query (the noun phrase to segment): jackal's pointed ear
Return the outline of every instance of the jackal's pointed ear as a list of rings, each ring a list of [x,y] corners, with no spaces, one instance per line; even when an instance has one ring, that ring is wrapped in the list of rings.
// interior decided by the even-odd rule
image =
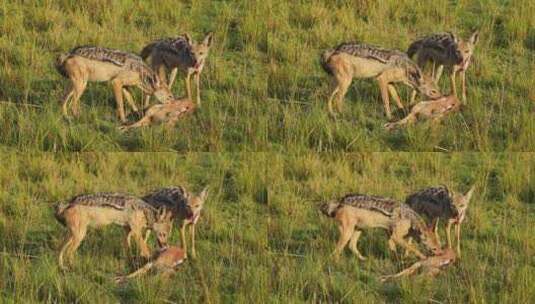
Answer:
[[[209,188],[207,185],[201,192],[199,195],[201,202],[202,200],[203,204],[206,199],[208,195],[209,189]]]
[[[473,45],[474,45],[478,42],[479,38],[479,30],[475,30],[472,34],[469,39],[469,43]]]
[[[184,33],[183,36],[186,41],[189,44],[187,45],[192,45],[193,41],[190,35],[188,34],[190,33]]]
[[[203,44],[207,46],[208,47],[210,47],[212,43],[213,39],[213,32],[209,32],[205,37],[203,40]]]

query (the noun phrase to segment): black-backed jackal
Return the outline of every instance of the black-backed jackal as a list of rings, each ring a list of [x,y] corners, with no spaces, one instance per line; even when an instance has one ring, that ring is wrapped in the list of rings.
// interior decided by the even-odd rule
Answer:
[[[432,99],[436,99],[442,96],[439,89],[431,78],[423,74],[420,69],[406,54],[396,50],[390,50],[365,44],[355,43],[343,43],[334,49],[328,50],[323,53],[321,57],[321,65],[326,72],[334,77],[335,87],[328,100],[328,108],[330,113],[334,114],[332,106],[333,99],[336,97],[336,105],[338,111],[342,111],[342,107],[343,99],[351,83],[353,78],[374,78],[378,81],[385,110],[388,119],[392,118],[390,107],[389,94],[391,94],[399,108],[404,108],[393,83],[400,82],[405,84],[417,90],[425,96]]]
[[[75,116],[79,116],[80,110],[79,100],[81,96],[86,88],[88,81],[100,82],[107,81],[111,82],[117,105],[118,116],[122,122],[126,122],[123,100],[123,94],[134,111],[138,111],[130,92],[126,88],[130,86],[137,86],[145,93],[156,97],[158,101],[164,103],[168,102],[174,98],[167,86],[165,82],[160,81],[158,75],[137,55],[118,50],[92,46],[81,46],[75,48],[68,52],[58,56],[55,64],[56,68],[61,75],[71,80],[72,86],[68,89],[62,102],[62,108],[64,116],[68,116],[68,103],[72,98],[72,109]]]
[[[465,73],[471,61],[475,46],[479,37],[479,31],[474,31],[468,40],[461,39],[456,35],[450,32],[433,34],[425,37],[414,42],[410,45],[407,51],[408,56],[412,58],[416,56],[418,65],[423,69],[426,63],[431,62],[438,66],[437,72],[433,71],[437,84],[441,76],[444,66],[452,68],[451,77],[452,94],[457,95],[456,86],[456,75],[458,72],[461,78],[462,94],[462,101],[466,103],[466,86]]]
[[[200,75],[202,71],[212,43],[213,37],[213,33],[209,32],[205,37],[201,43],[195,42],[187,33],[174,38],[167,38],[156,40],[145,46],[141,52],[141,57],[146,60],[149,60],[152,67],[159,75],[161,79],[166,79],[166,70],[172,72],[168,84],[169,88],[171,88],[179,69],[187,73],[185,78],[187,95],[188,99],[192,100],[191,87],[191,77],[193,74],[195,80],[197,97],[196,98],[197,106],[200,106]]]
[[[446,186],[437,186],[423,189],[408,196],[405,203],[418,213],[430,219],[437,238],[438,240],[438,223],[440,218],[447,220],[447,224],[446,228],[447,236],[448,248],[452,248],[451,233],[451,226],[454,224],[457,241],[457,253],[460,258],[461,253],[460,246],[461,225],[465,218],[467,208],[476,186],[472,186],[465,194],[453,192],[452,194]]]
[[[119,127],[120,131],[126,131],[135,128],[164,123],[168,128],[174,127],[178,120],[188,114],[193,112],[197,106],[190,100],[185,98],[162,104],[156,104],[147,109],[144,116],[138,121],[132,124]]]
[[[154,268],[155,268],[157,272],[162,272],[166,274],[170,274],[174,273],[178,266],[182,264],[186,258],[185,252],[182,248],[174,246],[170,246],[165,248],[161,249],[155,254],[153,258],[142,267],[130,274],[123,276],[119,276],[115,278],[116,283],[121,283],[127,280],[144,274]]]
[[[200,218],[204,203],[208,195],[208,187],[206,187],[197,195],[189,193],[184,187],[179,186],[177,187],[170,187],[158,189],[143,197],[142,199],[156,208],[161,208],[163,207],[171,211],[175,220],[180,227],[181,244],[185,252],[185,256],[187,257],[187,244],[185,231],[187,226],[190,226],[191,248],[191,256],[196,259],[195,240],[195,226]]]
[[[100,228],[112,224],[123,226],[128,232],[126,240],[127,247],[130,247],[131,236],[136,241],[143,257],[150,257],[150,251],[143,237],[144,230],[153,230],[157,236],[157,240],[160,247],[166,246],[168,237],[172,227],[172,214],[164,209],[158,210],[137,197],[118,193],[97,193],[76,196],[66,203],[58,203],[55,207],[55,218],[69,230],[69,235],[59,254],[59,266],[64,269],[63,257],[66,252],[72,263],[75,252],[86,235],[87,228]]]
[[[349,243],[349,248],[359,259],[364,260],[365,259],[359,251],[357,247],[357,243],[363,229],[380,228],[390,231],[389,247],[392,251],[396,251],[396,243],[406,249],[415,253],[419,258],[424,259],[426,256],[422,253],[412,244],[405,239],[408,237],[414,237],[419,240],[431,251],[435,254],[441,251],[440,245],[432,229],[429,228],[421,217],[407,205],[384,197],[356,194],[349,194],[338,200],[334,200],[325,203],[319,208],[324,214],[335,219],[338,225],[340,236],[334,252],[335,257],[339,256],[344,248]]]
[[[383,126],[388,130],[391,130],[411,124],[424,119],[431,119],[436,122],[440,121],[444,117],[450,113],[459,110],[461,104],[455,95],[448,95],[435,100],[422,101],[413,106],[409,114],[404,118],[396,122],[387,123]]]

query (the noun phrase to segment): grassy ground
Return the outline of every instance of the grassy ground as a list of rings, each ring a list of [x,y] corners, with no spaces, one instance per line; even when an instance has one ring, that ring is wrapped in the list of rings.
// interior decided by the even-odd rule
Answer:
[[[535,147],[534,126],[535,77],[533,77],[535,41],[535,4],[531,1],[435,1],[431,4],[408,1],[212,1],[148,1],[137,4],[126,1],[95,1],[80,3],[71,1],[3,1],[0,7],[0,59],[3,64],[0,77],[0,143],[17,148],[53,151],[301,151],[393,151],[444,151],[530,151]],[[124,134],[118,133],[114,99],[109,85],[92,83],[82,98],[83,113],[81,118],[69,122],[60,115],[59,102],[67,82],[54,70],[52,62],[57,55],[77,45],[94,44],[137,52],[152,39],[189,32],[198,40],[208,31],[215,31],[215,40],[202,80],[203,108],[172,130],[156,127]],[[468,103],[461,113],[453,115],[438,126],[422,124],[404,131],[389,133],[381,127],[386,122],[376,83],[371,80],[354,81],[347,96],[345,112],[336,121],[327,115],[326,102],[331,90],[329,77],[319,66],[319,53],[344,41],[356,40],[403,50],[416,38],[431,32],[452,30],[466,37],[476,27],[482,32],[468,75]],[[183,82],[173,88],[177,96],[184,95]],[[451,90],[445,76],[440,84],[444,92]],[[409,92],[406,88],[399,88],[405,100]]]
[[[531,303],[535,300],[535,287],[532,283],[535,276],[535,237],[532,232],[535,221],[535,194],[533,186],[535,175],[535,158],[533,154],[497,155],[474,153],[439,155],[435,153],[373,153],[363,154],[280,156],[270,168],[270,183],[273,192],[270,196],[269,251],[273,258],[271,287],[274,291],[273,298],[282,303],[310,302],[347,303]],[[412,191],[431,185],[445,184],[458,191],[466,191],[473,182],[478,186],[469,207],[467,217],[462,229],[462,259],[434,280],[418,278],[383,284],[378,281],[377,276],[398,272],[415,261],[414,257],[404,260],[388,250],[386,233],[379,230],[364,231],[357,248],[369,259],[362,263],[347,249],[338,262],[334,262],[330,256],[338,238],[338,230],[333,220],[322,215],[317,208],[318,202],[339,197],[347,193],[356,192],[388,196],[401,200]],[[443,242],[446,234],[441,230]]]
[[[0,134],[0,303],[145,303],[180,302],[238,303],[355,302],[526,303],[535,301],[534,175],[535,155],[527,153],[472,153],[467,151],[519,152],[535,149],[535,34],[534,1],[447,1],[419,2],[402,0],[368,1],[251,1],[247,0],[227,1],[47,1],[4,1],[0,3]],[[331,90],[329,76],[319,68],[319,53],[341,42],[355,40],[405,50],[412,40],[430,32],[451,30],[466,36],[476,27],[482,32],[473,63],[468,72],[468,101],[463,110],[437,125],[422,123],[408,129],[390,133],[383,130],[385,118],[376,83],[370,80],[354,81],[346,97],[345,112],[335,120],[327,115],[326,102]],[[58,54],[78,45],[93,44],[137,52],[150,40],[189,32],[198,40],[209,30],[215,33],[214,44],[201,79],[203,108],[171,129],[153,127],[120,134],[110,85],[91,83],[82,98],[82,117],[72,120],[62,118],[59,103],[67,82],[54,70],[53,61]],[[154,188],[178,183],[196,191],[207,184],[212,188],[198,232],[199,261],[189,261],[170,280],[151,275],[122,286],[112,283],[112,277],[135,268],[121,244],[125,232],[115,228],[90,233],[80,248],[73,269],[65,274],[59,271],[55,258],[66,231],[52,217],[51,204],[83,192],[116,191],[142,194]],[[436,280],[404,280],[398,283],[380,284],[376,276],[395,272],[412,262],[388,252],[383,231],[366,231],[358,246],[369,259],[361,263],[347,252],[336,264],[329,256],[338,237],[335,223],[318,212],[317,202],[355,191],[401,198],[410,192],[428,185],[445,184],[464,191],[474,182],[478,186],[463,229],[463,259]],[[389,151],[461,151],[453,154],[393,152]],[[185,94],[180,78],[173,90],[178,97]],[[119,153],[123,151],[177,151],[182,153]],[[440,85],[446,93],[450,88],[445,76]],[[410,91],[398,88],[405,100]],[[175,231],[171,240],[179,241]],[[388,153],[352,153],[363,151]]]
[[[263,221],[267,213],[267,193],[264,175],[261,170],[264,159],[261,154],[243,155],[230,155],[196,154],[181,156],[173,154],[128,154],[120,153],[94,154],[90,153],[61,155],[2,153],[3,167],[0,179],[0,303],[165,303],[234,302],[255,303],[270,296],[267,289],[269,270],[266,251],[267,241],[267,221]],[[164,185],[183,185],[194,191],[200,191],[205,184],[212,188],[197,230],[199,260],[188,260],[176,275],[168,279],[156,276],[148,276],[121,286],[112,282],[115,275],[133,271],[135,267],[122,246],[125,234],[122,228],[91,230],[77,253],[73,269],[63,274],[57,266],[57,253],[67,231],[55,221],[51,208],[55,201],[67,199],[79,193],[103,191],[116,191],[133,193],[139,195]],[[172,243],[180,242],[176,228],[171,239]]]
[[[0,143],[22,149],[35,149],[52,151],[258,151],[266,147],[268,111],[265,100],[267,79],[266,66],[266,32],[261,11],[253,1],[154,1],[150,2],[112,1],[85,1],[82,5],[77,1],[3,1],[0,5],[0,57],[2,64],[0,75]],[[110,85],[102,83],[90,83],[82,98],[82,117],[69,122],[62,117],[59,105],[68,82],[57,73],[52,63],[58,54],[79,45],[92,44],[125,50],[137,53],[151,40],[189,32],[194,39],[201,40],[207,31],[215,31],[214,42],[202,78],[202,110],[181,122],[172,131],[159,127],[123,134],[118,131],[115,102]],[[180,75],[173,89],[176,96],[185,96],[184,80]]]
[[[268,39],[270,64],[269,97],[280,102],[270,124],[270,139],[289,150],[382,151],[400,150],[409,151],[464,151],[468,150],[489,151],[532,151],[535,144],[534,104],[535,100],[535,78],[533,74],[535,54],[535,22],[532,17],[535,12],[534,1],[453,1],[441,0],[430,2],[389,0],[385,1],[289,1],[274,5],[268,26],[271,32]],[[423,124],[404,131],[390,133],[382,129],[386,119],[377,84],[372,80],[354,80],[345,99],[345,110],[341,118],[335,121],[326,115],[326,102],[332,89],[329,77],[319,66],[319,56],[322,51],[334,47],[343,41],[359,41],[405,51],[411,42],[425,34],[441,31],[453,31],[466,38],[475,28],[480,29],[480,40],[474,55],[474,60],[467,74],[468,97],[466,106],[460,114],[453,115],[438,126]],[[442,77],[440,85],[444,93],[450,92],[448,77]],[[409,91],[403,87],[402,99],[408,100]],[[399,112],[397,118],[404,114]]]

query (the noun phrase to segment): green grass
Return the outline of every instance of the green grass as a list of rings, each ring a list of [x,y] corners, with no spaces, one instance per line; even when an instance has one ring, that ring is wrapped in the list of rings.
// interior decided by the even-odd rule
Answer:
[[[318,303],[535,303],[535,237],[533,231],[535,223],[535,153],[520,153],[535,149],[535,18],[535,2],[526,0],[447,1],[419,2],[402,0],[368,1],[283,1],[279,0],[193,1],[2,1],[0,10],[0,303]],[[90,83],[82,99],[82,116],[68,121],[61,114],[59,102],[68,83],[53,68],[54,57],[78,45],[92,44],[137,52],[151,40],[188,32],[197,40],[210,30],[216,35],[201,81],[203,107],[172,129],[157,126],[120,134],[112,90],[107,83]],[[404,51],[412,40],[431,32],[452,30],[466,37],[475,28],[480,29],[480,40],[467,76],[469,100],[462,110],[438,124],[422,123],[401,131],[387,132],[382,127],[386,121],[377,86],[373,80],[354,80],[345,99],[345,111],[335,120],[327,115],[326,102],[331,90],[329,77],[319,66],[319,53],[344,41],[361,41]],[[64,274],[57,267],[57,253],[67,231],[52,217],[52,203],[84,192],[117,191],[139,195],[166,185],[183,185],[196,192],[206,185],[212,188],[197,232],[199,260],[188,260],[171,279],[151,274],[124,285],[113,284],[113,277],[136,268],[123,246],[124,231],[118,227],[90,232],[77,253],[73,268]],[[429,185],[446,184],[456,190],[466,190],[471,183],[478,185],[463,228],[463,258],[435,280],[417,279],[381,284],[376,276],[394,273],[415,260],[401,258],[387,249],[384,231],[365,231],[358,246],[369,259],[362,263],[346,251],[337,263],[329,257],[339,236],[334,221],[319,214],[316,203],[355,191],[402,199],[410,192]],[[181,77],[172,89],[176,96],[186,95]],[[446,76],[440,84],[444,92],[451,90]],[[410,90],[398,86],[404,101]],[[179,242],[176,229],[170,241]],[[430,151],[453,151],[449,155]]]
[[[262,154],[234,155],[195,154],[180,156],[170,153],[148,154],[144,153],[66,154],[19,154],[1,153],[4,164],[0,178],[0,303],[161,303],[165,300],[175,302],[227,302],[256,303],[270,295],[267,289],[269,270],[267,262],[267,221],[260,221],[268,214],[266,181],[263,172],[257,168],[265,167]],[[113,276],[133,271],[135,267],[123,246],[125,233],[120,227],[90,231],[76,254],[74,265],[68,272],[62,273],[57,266],[57,254],[67,230],[55,221],[51,208],[56,201],[68,199],[76,194],[103,191],[119,191],[139,195],[166,185],[183,185],[192,191],[200,191],[205,184],[211,188],[197,232],[199,260],[188,260],[176,275],[168,279],[150,275],[122,286],[113,283]],[[176,228],[171,238],[172,243],[180,242]],[[151,239],[151,248],[156,245]]]
[[[535,221],[535,194],[533,186],[535,178],[535,159],[533,154],[518,154],[511,156],[502,154],[458,153],[447,155],[432,153],[370,153],[358,154],[279,156],[270,168],[270,200],[269,249],[272,256],[272,281],[273,299],[282,303],[310,302],[343,303],[532,303],[535,299],[535,286],[531,283],[535,277],[535,237],[532,232]],[[359,261],[347,248],[337,263],[330,257],[338,238],[338,231],[334,220],[321,214],[317,208],[320,201],[336,198],[351,192],[383,195],[401,200],[412,191],[432,185],[445,184],[458,191],[466,191],[473,182],[478,188],[470,204],[466,220],[462,227],[462,258],[434,280],[419,277],[383,284],[378,281],[378,276],[397,272],[414,262],[415,258],[404,259],[388,250],[386,232],[379,230],[366,230],[358,242],[358,248],[368,259],[364,262]],[[442,240],[445,241],[445,232],[441,230]]]
[[[81,5],[75,1],[4,1],[0,6],[0,60],[4,63],[0,73],[0,114],[0,144],[26,150],[67,151],[377,151],[531,151],[535,146],[534,125],[535,78],[533,74],[535,55],[535,3],[526,0],[510,1],[435,1],[431,4],[389,0],[380,2],[368,1],[147,1],[137,4],[127,1],[102,2],[94,0]],[[108,83],[91,83],[82,98],[83,112],[81,118],[68,121],[62,117],[59,104],[68,82],[54,70],[53,61],[58,54],[78,45],[93,44],[137,52],[152,39],[189,32],[198,40],[208,31],[215,31],[214,44],[201,79],[203,106],[196,114],[181,121],[175,129],[152,127],[123,134],[118,131],[113,94]],[[345,99],[345,111],[336,121],[327,114],[326,101],[331,91],[331,78],[319,67],[319,53],[344,41],[358,41],[404,50],[416,38],[432,32],[451,30],[465,37],[476,27],[481,33],[472,64],[467,74],[468,100],[461,113],[451,115],[439,126],[423,123],[402,131],[388,132],[382,127],[386,120],[376,83],[372,80],[355,80]],[[176,96],[184,95],[183,79],[179,77],[173,90]],[[444,92],[450,92],[448,77],[443,77],[440,84]],[[398,85],[402,96],[406,101],[410,90]]]
[[[279,101],[278,108],[269,124],[271,140],[288,150],[341,151],[468,151],[532,151],[535,144],[534,103],[535,99],[535,78],[533,73],[535,54],[533,45],[535,4],[531,1],[453,1],[441,0],[430,2],[389,0],[385,1],[289,1],[274,5],[269,25],[268,52],[270,73],[268,91],[269,97]],[[473,62],[467,73],[468,96],[466,105],[459,114],[451,115],[439,127],[424,123],[399,132],[388,132],[382,127],[386,120],[377,83],[373,80],[354,80],[345,98],[345,110],[337,121],[328,118],[326,101],[332,89],[331,78],[319,67],[319,56],[325,50],[347,41],[359,41],[405,51],[411,42],[425,34],[441,31],[453,31],[467,38],[474,28],[480,29],[480,40],[476,48]],[[444,94],[450,91],[448,77],[442,77],[440,85]],[[408,100],[409,90],[403,87],[402,99]],[[400,119],[404,113],[398,113]]]
[[[82,5],[77,1],[33,1],[29,2],[3,1],[0,5],[0,57],[3,66],[0,73],[0,143],[23,150],[70,151],[257,151],[265,149],[267,142],[268,105],[266,101],[267,70],[265,66],[267,35],[261,12],[252,1],[158,1],[135,3],[128,1],[85,1]],[[199,41],[207,31],[215,31],[214,41],[205,70],[202,75],[202,110],[180,122],[175,130],[167,130],[163,127],[149,128],[123,134],[117,130],[116,106],[110,85],[105,83],[90,83],[82,98],[82,117],[70,121],[62,117],[59,104],[68,81],[60,76],[54,68],[53,61],[58,54],[79,45],[92,44],[125,50],[137,53],[150,41],[187,32]],[[179,76],[173,89],[176,96],[185,96],[184,76]],[[140,92],[136,89],[136,100],[140,101]]]
[[[265,153],[228,154],[196,153],[181,155],[170,153],[86,153],[79,154],[17,153],[6,151],[0,154],[4,163],[0,176],[0,298],[7,303],[118,303],[206,302],[215,303],[283,303],[318,302],[375,303],[388,302],[421,303],[433,300],[442,303],[531,303],[535,298],[535,237],[533,233],[535,222],[535,194],[533,186],[535,175],[535,155],[528,153],[509,154],[455,153],[450,155],[433,153],[387,153],[286,155]],[[173,277],[166,279],[153,273],[120,286],[113,282],[113,277],[132,270],[136,267],[123,246],[124,230],[117,227],[90,231],[78,251],[72,268],[63,274],[57,266],[57,254],[67,232],[52,216],[53,203],[81,193],[104,191],[119,191],[141,195],[155,188],[167,185],[183,185],[196,192],[208,184],[211,189],[197,232],[199,259],[187,261]],[[445,184],[456,190],[465,191],[474,182],[477,187],[462,230],[462,258],[433,281],[419,277],[383,284],[378,281],[377,276],[396,272],[415,261],[414,257],[403,259],[388,250],[386,232],[378,230],[364,231],[358,246],[368,260],[362,263],[346,250],[337,263],[330,256],[338,237],[335,221],[322,215],[317,208],[319,202],[355,192],[388,196],[401,200],[411,192],[430,185]],[[180,242],[176,228],[171,237],[171,244]]]

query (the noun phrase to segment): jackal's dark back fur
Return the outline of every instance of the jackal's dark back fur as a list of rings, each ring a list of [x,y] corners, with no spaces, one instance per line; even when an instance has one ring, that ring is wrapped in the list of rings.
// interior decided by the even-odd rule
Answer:
[[[453,202],[451,194],[446,186],[439,186],[435,187],[430,187],[421,190],[408,196],[405,202],[408,205],[419,214],[425,215],[430,218],[436,218],[440,217],[445,218],[453,218],[457,216],[458,212]]]
[[[453,58],[456,63],[459,64],[464,60],[458,49],[458,39],[453,33],[449,32],[444,33],[439,33],[430,35],[418,40],[413,42],[409,47],[407,51],[407,55],[411,58],[422,49],[426,48],[429,49],[433,49],[437,51],[449,55],[447,56]]]
[[[384,214],[384,215],[391,216],[395,208],[399,206],[400,203],[390,198],[383,197],[379,196],[360,194],[349,194],[340,199],[340,204],[345,205],[353,206],[353,207],[366,209],[378,211]]]
[[[155,207],[159,207],[161,206],[175,210],[177,210],[183,206],[186,202],[186,191],[184,187],[178,186],[169,187],[157,189],[141,198],[149,204]]]

